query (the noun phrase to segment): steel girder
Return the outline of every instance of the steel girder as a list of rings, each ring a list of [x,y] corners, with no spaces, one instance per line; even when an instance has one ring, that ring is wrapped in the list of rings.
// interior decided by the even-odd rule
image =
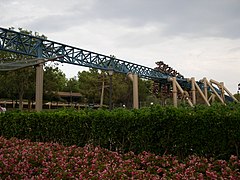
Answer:
[[[152,79],[155,81],[166,83],[171,76],[167,74],[162,73],[154,69],[144,66],[122,60],[109,56],[104,55],[75,47],[56,42],[40,38],[26,34],[3,28],[0,27],[0,50],[21,54],[36,58],[45,59],[53,59],[60,62],[65,63],[93,68],[104,70],[112,70],[119,73],[134,73],[143,78]],[[184,77],[177,77],[177,80],[183,87],[190,88],[191,86]],[[199,85],[202,86],[202,82],[198,82]]]
[[[140,65],[122,60],[109,56],[104,55],[86,50],[74,47],[60,43],[36,37],[18,32],[11,30],[5,29],[0,27],[0,50],[12,52],[27,55],[33,57],[45,58],[47,59],[51,58],[62,57],[58,61],[71,64],[93,68],[104,70],[112,70],[115,72],[128,74],[129,72],[137,74],[140,77],[157,80],[166,80],[169,76],[151,68]],[[183,79],[179,79],[177,80],[186,81]]]

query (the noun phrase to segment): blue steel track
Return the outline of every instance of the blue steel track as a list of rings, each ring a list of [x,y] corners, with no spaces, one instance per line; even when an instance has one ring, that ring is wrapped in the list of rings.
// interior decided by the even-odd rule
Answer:
[[[151,68],[126,61],[109,56],[98,53],[93,52],[79,48],[45,39],[22,33],[0,27],[0,50],[26,55],[30,57],[40,58],[51,59],[58,57],[63,57],[56,60],[60,62],[65,63],[93,68],[107,71],[112,70],[118,73],[124,73],[126,74],[130,72],[136,74],[142,78],[151,79],[155,81],[167,81],[168,78],[171,77],[169,74],[163,73]],[[182,77],[177,77],[177,81],[185,84],[187,80]]]
[[[123,73],[125,74],[130,73],[137,74],[140,78],[151,79],[157,82],[166,83],[170,77],[173,77],[167,73],[163,73],[155,69],[133,63],[109,56],[75,47],[57,42],[34,36],[20,32],[14,31],[9,29],[1,28],[0,26],[0,51],[6,51],[29,56],[29,61],[33,58],[55,59],[57,61],[64,63],[98,69],[107,71],[111,70],[118,73]],[[176,79],[181,86],[190,89],[191,85],[184,76],[177,76]],[[202,89],[203,83],[197,82]],[[231,102],[230,97],[226,96]],[[0,63],[4,60],[0,59]],[[219,90],[215,90],[219,93]]]

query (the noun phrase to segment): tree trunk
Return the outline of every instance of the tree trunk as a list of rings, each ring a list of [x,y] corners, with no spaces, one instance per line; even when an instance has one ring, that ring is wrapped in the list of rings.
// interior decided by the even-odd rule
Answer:
[[[20,88],[19,95],[19,110],[21,110],[22,112],[23,108],[23,96],[24,94],[23,85],[22,83]]]
[[[19,110],[21,110],[22,112],[23,108],[23,93],[19,93]]]
[[[31,110],[32,109],[31,104],[31,100],[32,99],[28,98],[28,110]]]

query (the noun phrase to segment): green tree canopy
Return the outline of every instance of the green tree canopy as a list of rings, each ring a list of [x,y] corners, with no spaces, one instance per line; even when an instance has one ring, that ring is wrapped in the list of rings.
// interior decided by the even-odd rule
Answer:
[[[44,69],[44,99],[49,101],[58,100],[59,100],[59,98],[56,92],[63,91],[67,82],[67,80],[65,75],[58,67],[52,66],[45,66]]]
[[[29,102],[34,98],[35,86],[35,69],[31,67],[27,67],[29,68],[24,68],[13,71],[4,72],[0,73],[0,78],[1,82],[0,91],[1,93],[0,98],[4,98],[19,99],[19,109],[23,109],[23,98],[27,98]],[[33,58],[33,57],[28,56],[9,52],[1,51],[0,52],[0,61],[3,62],[9,62],[20,61]],[[46,40],[46,36],[42,35],[37,34],[39,33],[34,33],[34,35],[32,31],[25,30],[19,27],[19,31],[22,33],[33,35],[37,37],[45,38]],[[15,28],[9,28],[13,30]]]

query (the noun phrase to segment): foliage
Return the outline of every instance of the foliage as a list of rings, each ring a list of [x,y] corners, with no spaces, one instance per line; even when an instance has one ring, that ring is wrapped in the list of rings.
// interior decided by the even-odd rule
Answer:
[[[168,155],[160,156],[144,151],[137,155],[132,152],[130,152],[123,154],[107,150],[98,146],[88,145],[82,147],[72,146],[68,147],[55,143],[30,142],[29,140],[21,140],[14,138],[8,140],[0,136],[0,178],[3,179],[84,179],[180,179],[240,179],[240,174],[239,170],[240,166],[240,160],[235,156],[231,156],[228,161],[223,160],[211,159],[195,156],[190,156],[182,161],[175,156]]]
[[[72,78],[68,79],[66,85],[64,89],[64,91],[71,92],[79,92],[80,91],[79,86],[79,82],[76,78],[75,76],[74,78]]]
[[[138,153],[144,151],[148,151],[159,154],[173,154],[183,158],[189,155],[196,154],[202,156],[221,158],[227,159],[231,155],[239,155],[240,139],[240,108],[238,104],[232,104],[225,106],[216,104],[210,107],[201,106],[193,108],[184,107],[180,108],[155,106],[138,110],[117,109],[112,111],[96,110],[74,111],[61,111],[34,113],[7,112],[0,115],[0,135],[8,138],[15,137],[22,139],[29,139],[33,141],[54,142],[58,142],[67,145],[73,145],[84,146],[85,144],[92,143],[111,150],[122,152],[132,151]]]
[[[35,76],[35,70],[31,67],[29,68],[21,69],[16,71],[12,71],[6,72],[0,74],[0,80],[2,85],[0,89],[1,95],[2,97],[9,98],[13,100],[19,98],[20,104],[22,103],[24,97],[30,101],[34,98]],[[20,109],[22,108],[22,105],[19,105]]]
[[[19,108],[22,109],[23,105],[23,99],[24,97],[28,99],[28,101],[31,101],[34,96],[34,89],[36,88],[32,88],[35,86],[35,72],[34,68],[30,67],[31,68],[26,68],[14,71],[4,72],[3,71],[0,75],[1,84],[5,86],[0,86],[1,97],[7,98],[6,97],[13,99],[11,100],[19,99]],[[1,62],[9,62],[23,60],[30,59],[33,58],[25,55],[24,55],[13,53],[8,52],[0,51],[0,56]],[[34,35],[37,37],[46,38],[44,35],[40,35],[37,33],[33,34],[33,32],[19,28],[19,32],[27,34]],[[15,28],[9,28],[13,30]]]
[[[99,71],[94,69],[89,69],[91,70],[87,71],[78,72],[78,76],[79,88],[81,94],[85,97],[89,104],[90,103],[99,103],[100,101],[101,92],[103,81],[104,83],[104,102],[105,104],[109,104],[110,84],[110,76],[107,71],[102,71],[100,74]],[[118,107],[119,106],[124,104],[128,107],[132,107],[132,95],[133,97],[132,83],[127,77],[125,74],[115,73],[113,73],[112,78],[112,101],[114,105]],[[151,95],[151,82],[152,81],[139,79],[139,101],[146,101],[148,96]]]
[[[56,95],[56,91],[57,92],[64,90],[65,86],[65,85],[67,82],[67,80],[64,73],[57,67],[51,66],[45,66],[44,69],[44,87],[43,85],[44,91],[44,98],[49,100],[50,101],[55,100],[60,98]]]
[[[100,93],[98,76],[99,76],[98,70],[94,69],[90,69],[90,71],[86,71],[78,72],[78,77],[80,93],[88,100],[88,103],[94,103],[100,101]]]

